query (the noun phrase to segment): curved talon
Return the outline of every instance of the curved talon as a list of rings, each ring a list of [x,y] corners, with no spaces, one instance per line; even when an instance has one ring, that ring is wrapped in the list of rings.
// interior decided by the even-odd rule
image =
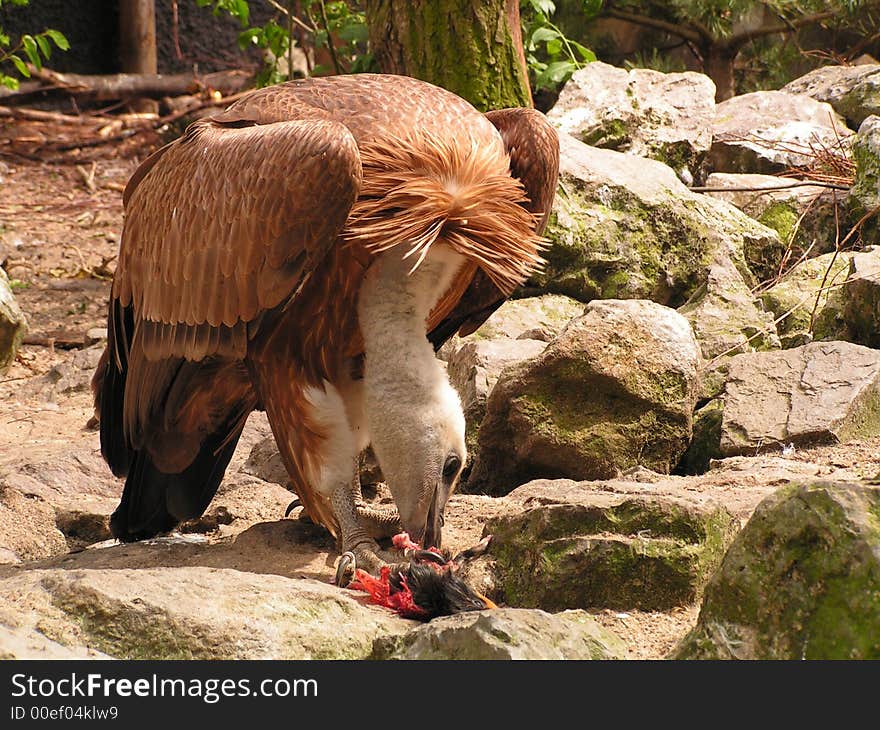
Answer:
[[[413,550],[407,553],[408,557],[423,561],[432,562],[439,565],[446,565],[447,563],[446,559],[441,555],[429,550],[420,549],[416,550]]]
[[[301,500],[297,498],[290,503],[286,509],[284,516],[286,518],[292,512],[295,508],[303,506]]]
[[[338,563],[335,578],[335,582],[338,587],[345,587],[350,583],[355,571],[356,563],[356,559],[354,553],[350,551],[346,551],[341,556]],[[351,576],[347,575],[349,567],[351,568]]]

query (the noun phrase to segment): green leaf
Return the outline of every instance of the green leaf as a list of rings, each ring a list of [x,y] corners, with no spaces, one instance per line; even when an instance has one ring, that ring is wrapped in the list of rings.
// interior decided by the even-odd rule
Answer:
[[[10,55],[9,59],[15,66],[21,75],[27,78],[30,78],[31,72],[22,60],[21,58],[16,55]]]
[[[28,59],[38,70],[42,68],[42,62],[38,52],[38,48],[35,39],[30,35],[24,35],[21,39],[24,52],[28,58]]]
[[[569,39],[569,44],[574,48],[585,62],[593,62],[597,60],[597,58],[594,52],[577,42]]]
[[[545,71],[546,76],[553,82],[558,83],[562,81],[568,77],[576,70],[576,66],[572,63],[568,61],[560,61],[549,64],[547,69]]]
[[[254,27],[241,32],[237,37],[237,42],[239,46],[243,50],[252,45],[260,46],[264,46],[264,34],[262,28]]]
[[[547,53],[552,57],[559,55],[562,50],[563,44],[561,39],[558,38],[547,42],[546,47]]]
[[[554,14],[556,9],[555,3],[551,0],[530,0],[530,3],[535,12],[545,16],[549,16]]]
[[[561,34],[556,30],[546,27],[540,27],[535,30],[530,39],[530,42],[534,44],[538,44],[542,42],[546,42],[561,38]]]
[[[43,33],[49,37],[60,50],[65,51],[69,50],[70,46],[68,41],[64,34],[54,29],[48,29]]]
[[[49,59],[51,55],[51,48],[49,42],[43,34],[35,36],[35,40],[43,56],[47,59]]]
[[[16,78],[9,76],[0,73],[0,84],[8,88],[13,91],[17,91],[19,87],[19,82]]]

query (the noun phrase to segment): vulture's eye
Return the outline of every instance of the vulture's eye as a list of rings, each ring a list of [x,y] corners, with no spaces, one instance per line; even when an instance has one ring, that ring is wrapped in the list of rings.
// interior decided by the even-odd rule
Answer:
[[[445,481],[450,482],[456,477],[461,467],[461,460],[457,454],[450,454],[445,461],[442,474]]]

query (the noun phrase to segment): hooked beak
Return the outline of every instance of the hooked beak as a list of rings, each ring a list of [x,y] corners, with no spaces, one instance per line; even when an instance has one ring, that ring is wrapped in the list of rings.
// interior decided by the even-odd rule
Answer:
[[[435,489],[427,512],[425,524],[421,532],[421,537],[415,541],[420,543],[424,549],[432,548],[440,548],[442,541],[442,529],[444,522],[443,510],[445,506],[445,500],[442,495],[440,489]]]

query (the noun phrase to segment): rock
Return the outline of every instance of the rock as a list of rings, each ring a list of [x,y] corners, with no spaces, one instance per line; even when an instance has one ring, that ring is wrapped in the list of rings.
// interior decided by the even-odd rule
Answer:
[[[72,649],[94,648],[109,656],[122,659],[356,659],[368,656],[375,638],[408,630],[413,624],[384,609],[361,604],[349,593],[319,581],[243,573],[237,570],[195,567],[104,570],[31,570],[0,580],[0,624],[10,624],[10,613],[19,625],[27,622],[52,641]]]
[[[813,343],[789,350],[738,355],[731,359],[726,387],[720,449],[724,455],[750,454],[791,444],[796,446],[838,442],[858,437],[864,438],[880,434],[880,410],[877,405],[880,394],[880,352],[855,344],[834,341]]]
[[[466,343],[482,340],[512,339],[552,341],[570,320],[583,313],[583,303],[564,295],[547,294],[517,299],[508,299],[473,333],[465,337],[453,336],[440,348],[437,354],[441,360],[448,362],[454,353]]]
[[[567,611],[554,615],[539,610],[501,608],[492,610],[469,612],[438,618],[405,634],[377,639],[370,659],[437,660],[559,660],[624,659],[626,651],[620,639],[602,627],[585,611]]]
[[[678,310],[690,322],[704,358],[708,360],[724,355],[757,350],[778,349],[780,344],[772,314],[764,311],[760,301],[755,298],[739,272],[729,259],[722,258],[709,267],[706,283]]]
[[[678,461],[690,440],[700,354],[688,321],[673,310],[651,302],[636,300],[592,301],[538,357],[504,369],[488,400],[486,416],[479,429],[479,451],[466,489],[500,495],[529,480],[537,477],[606,478],[638,463],[667,473]]]
[[[281,485],[234,472],[227,474],[210,504],[203,515],[180,526],[181,532],[210,533],[216,531],[223,535],[236,534],[258,522],[278,520],[282,518],[287,507],[293,498],[291,492]]]
[[[107,338],[107,331],[106,327],[99,327],[95,328],[89,328],[84,335],[84,344],[87,348],[98,344],[105,345]]]
[[[0,484],[0,545],[5,549],[6,559],[0,561],[5,563],[35,560],[67,552],[69,548],[65,537],[56,524],[55,510],[51,506],[40,500],[30,499],[20,491]]]
[[[536,480],[517,489],[506,498],[520,503],[525,512],[494,517],[487,522],[485,532],[493,535],[488,554],[493,559],[498,598],[505,603],[521,607],[539,607],[550,612],[567,608],[665,610],[694,602],[740,526],[732,514],[717,503],[680,487],[618,482],[577,482],[566,480]]]
[[[726,203],[691,191],[678,180],[671,168],[657,162],[583,145],[567,135],[561,135],[560,183],[546,234],[550,244],[544,255],[547,261],[544,272],[534,275],[529,283],[538,290],[566,294],[584,302],[597,298],[648,299],[674,307],[681,305],[706,281],[709,267],[722,255],[732,260],[749,285],[755,283],[744,258],[744,250],[779,247],[777,234]]]
[[[790,167],[806,167],[813,161],[812,148],[845,151],[852,132],[847,128],[845,120],[828,104],[803,95],[790,94],[783,91],[757,91],[732,98],[717,104],[714,127],[714,138],[710,156],[711,168],[717,172],[765,173],[781,172]]]
[[[547,342],[533,339],[497,339],[487,340],[466,341],[449,357],[448,370],[450,382],[457,391],[461,399],[467,426],[467,438],[469,455],[475,453],[479,426],[485,414],[487,399],[503,368],[513,363],[517,363],[537,357],[547,346]]]
[[[697,625],[680,644],[673,656],[678,659],[726,659],[791,660],[814,659],[880,659],[880,513],[880,488],[859,483],[815,481],[785,487],[763,501],[727,552],[706,589]]]
[[[869,253],[853,254],[849,259],[849,266],[840,297],[843,301],[843,310],[842,315],[846,333],[843,339],[875,348],[880,348],[880,248],[875,247]]]
[[[873,63],[865,65],[841,66],[826,66],[815,69],[785,85],[781,90],[789,93],[807,95],[819,101],[828,103],[854,127],[858,127],[868,115],[880,114],[880,65]]]
[[[844,203],[846,192],[813,185],[791,186],[793,180],[770,175],[727,173],[711,173],[706,180],[706,187],[726,189],[705,193],[734,205],[751,217],[776,231],[780,240],[780,246],[775,248],[746,250],[746,257],[751,269],[761,281],[776,277],[786,262],[796,261],[803,256],[814,256],[835,250],[836,239],[835,208]]]
[[[684,172],[695,178],[701,178],[703,162],[712,143],[712,127],[715,105],[715,85],[709,77],[698,73],[663,73],[648,69],[625,70],[600,62],[593,62],[575,72],[562,89],[555,104],[547,113],[548,120],[560,129],[586,144],[659,160],[673,168],[678,173]]]
[[[27,328],[26,319],[16,302],[5,271],[0,267],[0,373],[4,372],[14,360]]]
[[[24,391],[25,395],[39,395],[47,400],[56,401],[60,395],[68,395],[75,392],[91,393],[91,380],[104,349],[104,344],[99,344],[80,350],[73,350],[66,359],[54,366],[43,376],[35,378],[26,385]]]
[[[767,309],[778,319],[777,327],[783,347],[794,347],[805,344],[813,340],[838,339],[842,331],[842,300],[839,286],[846,274],[848,267],[848,256],[830,253],[800,262],[782,276],[777,283],[759,295]]]
[[[847,206],[851,220],[854,223],[863,217],[868,216],[863,225],[861,232],[862,239],[877,244],[880,227],[877,222],[876,210],[880,205],[880,116],[869,116],[861,123],[852,146],[853,157],[856,165],[855,180],[847,200]]]
[[[49,639],[37,628],[23,628],[18,626],[10,627],[0,623],[0,660],[24,659],[51,660],[104,659],[113,659],[91,647],[69,647]]]
[[[247,459],[241,468],[244,473],[257,477],[262,480],[284,486],[290,483],[289,475],[284,465],[273,436],[267,436],[255,443],[250,451]]]

